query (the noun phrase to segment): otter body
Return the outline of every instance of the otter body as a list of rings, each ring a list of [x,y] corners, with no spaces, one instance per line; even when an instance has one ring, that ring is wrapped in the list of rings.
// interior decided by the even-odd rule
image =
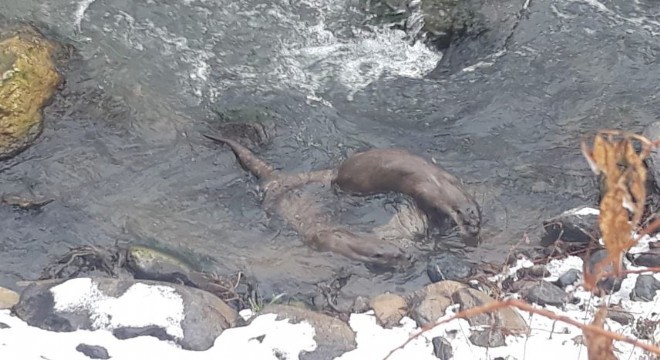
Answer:
[[[228,145],[232,150],[243,167],[259,178],[264,194],[262,205],[267,211],[276,213],[280,216],[301,235],[303,242],[309,246],[325,251],[331,251],[355,260],[371,263],[390,265],[401,263],[409,259],[402,249],[373,234],[352,232],[345,228],[332,224],[328,216],[323,210],[318,198],[305,189],[305,185],[314,184],[329,189],[333,180],[336,176],[336,170],[322,170],[305,173],[287,173],[276,170],[258,157],[251,151],[234,140],[203,134],[210,139]]]
[[[440,215],[450,216],[458,226],[464,239],[468,242],[478,241],[481,223],[481,211],[474,198],[465,192],[459,180],[445,170],[421,157],[404,150],[396,149],[373,149],[362,152],[357,152],[348,157],[339,167],[334,182],[342,191],[358,195],[366,195],[380,193],[396,192],[406,194],[413,198],[421,209],[432,219]]]

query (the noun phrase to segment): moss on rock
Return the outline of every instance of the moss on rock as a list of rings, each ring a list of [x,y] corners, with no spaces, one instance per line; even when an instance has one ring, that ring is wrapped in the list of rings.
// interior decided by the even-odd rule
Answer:
[[[12,157],[29,146],[40,134],[43,128],[42,117],[42,109],[50,100],[60,81],[60,76],[56,69],[53,57],[56,45],[44,38],[35,31],[29,28],[24,28],[5,37],[0,37],[0,160]]]

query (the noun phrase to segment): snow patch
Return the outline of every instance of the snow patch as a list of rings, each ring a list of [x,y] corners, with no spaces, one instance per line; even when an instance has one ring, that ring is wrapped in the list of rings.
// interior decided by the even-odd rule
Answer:
[[[168,286],[139,283],[133,285],[123,294],[116,298],[106,296],[99,290],[98,285],[89,278],[77,278],[65,282],[50,289],[55,301],[55,310],[60,311],[86,311],[90,313],[93,329],[113,329],[121,327],[141,327],[153,325],[164,328],[168,334],[176,338],[183,338],[183,330],[181,324],[185,317],[183,299],[172,287]]]

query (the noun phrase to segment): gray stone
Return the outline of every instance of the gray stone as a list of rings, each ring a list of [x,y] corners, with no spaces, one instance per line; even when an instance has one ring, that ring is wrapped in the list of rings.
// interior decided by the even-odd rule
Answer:
[[[110,359],[107,349],[101,346],[82,344],[81,342],[75,349],[88,357],[92,359]]]
[[[283,305],[268,305],[259,314],[278,314],[277,319],[288,319],[293,323],[298,323],[302,321],[307,321],[315,330],[315,334],[314,339],[317,344],[317,349],[310,353],[305,353],[301,354],[301,360],[331,359],[356,348],[355,334],[348,324],[336,318],[309,310]]]
[[[613,307],[608,309],[607,316],[610,319],[622,325],[627,325],[635,323],[635,317],[629,312],[619,307]]]
[[[522,296],[526,301],[542,305],[548,305],[560,307],[566,303],[569,299],[569,295],[559,287],[551,283],[544,281],[539,281],[522,292]]]
[[[598,281],[597,285],[600,290],[607,294],[611,294],[620,290],[623,279],[614,277],[615,276],[609,276]],[[587,262],[587,271],[591,273],[595,271],[597,264],[606,259],[608,255],[607,250],[603,249],[596,251],[592,253]],[[610,273],[613,269],[611,265],[603,267],[603,273]],[[622,264],[623,268],[625,268],[625,264]]]
[[[488,329],[478,330],[473,330],[470,335],[469,340],[475,345],[489,348],[505,346],[506,344],[505,340],[505,336],[501,328],[492,328]]]
[[[137,333],[171,339],[185,349],[202,351],[210,348],[223,330],[241,324],[242,320],[235,311],[217,297],[205,291],[181,285],[154,281],[105,278],[78,278],[62,282],[43,284],[33,284],[24,290],[18,304],[13,308],[17,316],[31,325],[50,331],[67,332],[79,329],[93,330],[101,328],[115,331],[121,336],[131,337]],[[146,325],[142,323],[136,324],[112,322],[112,317],[96,311],[94,306],[97,301],[120,298],[139,291],[140,300],[135,301],[135,306],[144,306],[139,302],[161,301],[170,303],[172,314],[162,314],[163,318],[155,320],[158,324]],[[68,299],[75,293],[79,298],[73,298],[69,304],[61,302],[56,308],[56,294],[65,293]],[[181,312],[178,320],[176,313]],[[97,321],[91,321],[93,316]],[[170,331],[164,327],[169,326]]]
[[[518,279],[537,279],[549,276],[552,274],[547,270],[545,266],[541,265],[535,265],[525,268],[520,268],[516,273]]]
[[[517,310],[512,308],[504,308],[497,311],[488,313],[484,313],[473,316],[466,319],[471,326],[488,326],[494,329],[499,328],[507,329],[508,333],[520,334],[529,332],[529,327]],[[457,290],[452,296],[452,300],[456,303],[460,304],[460,311],[472,308],[485,305],[496,301],[485,294],[472,288],[465,288]]]
[[[568,271],[560,276],[555,283],[555,284],[563,289],[570,285],[574,285],[580,278],[581,274],[581,271],[576,269],[569,269]]]
[[[2,322],[0,322],[0,329],[5,329],[10,328],[10,326]]]
[[[437,336],[432,339],[433,350],[436,357],[442,360],[450,360],[453,356],[453,349],[449,341],[443,337]]]
[[[464,258],[451,253],[446,252],[440,254],[429,261],[427,268],[427,275],[432,282],[436,282],[444,280],[459,280],[466,279],[473,275],[475,271],[475,265]]]
[[[451,13],[451,25],[448,42],[444,37],[436,40],[436,45],[441,48],[446,47],[438,67],[432,72],[435,77],[447,73],[454,73],[485,59],[490,55],[504,49],[506,45],[506,40],[512,32],[519,20],[522,5],[520,1],[506,0],[495,1],[483,0],[463,0],[459,1],[437,0],[422,0],[422,10],[429,9],[425,12],[428,31],[447,31],[447,21],[445,16],[433,16],[438,3],[441,5],[446,3],[450,4],[455,3],[455,7],[449,9]]]
[[[646,252],[633,254],[627,254],[626,256],[631,262],[634,266],[655,267],[660,267],[660,248],[653,248]]]
[[[598,223],[599,215],[590,213],[590,207],[582,206],[568,210],[553,218],[543,221],[543,226],[545,233],[542,237],[541,244],[545,246],[550,245],[559,240],[566,242],[589,243],[600,238],[600,231]]]
[[[648,275],[644,274],[637,277],[634,288],[630,294],[630,299],[634,301],[642,301],[646,302],[653,301],[657,290],[660,290],[660,280],[656,279],[653,275]]]

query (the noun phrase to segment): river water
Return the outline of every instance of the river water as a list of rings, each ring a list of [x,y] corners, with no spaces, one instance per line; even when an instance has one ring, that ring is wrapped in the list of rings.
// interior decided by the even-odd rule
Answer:
[[[652,0],[580,0],[530,1],[504,50],[467,63],[464,70],[445,75],[433,70],[443,54],[383,25],[365,26],[368,15],[357,0],[270,1],[184,0],[50,0],[5,0],[0,3],[0,13],[9,18],[30,21],[62,41],[74,44],[82,58],[73,62],[65,86],[45,112],[45,131],[36,144],[15,158],[0,165],[0,192],[28,193],[57,199],[38,213],[20,212],[0,207],[1,285],[13,287],[16,280],[34,278],[51,258],[81,244],[105,246],[118,242],[156,245],[188,256],[204,269],[221,273],[241,269],[260,280],[266,296],[283,292],[302,295],[312,293],[316,283],[352,273],[344,289],[346,296],[416,288],[427,281],[424,260],[402,273],[374,273],[358,263],[307,248],[295,234],[264,214],[255,191],[255,182],[237,165],[232,153],[201,138],[199,132],[217,125],[219,119],[264,121],[272,128],[272,142],[256,151],[279,169],[298,171],[332,167],[356,149],[372,147],[402,147],[436,160],[462,179],[484,209],[484,244],[467,252],[473,260],[502,261],[506,253],[528,233],[532,242],[542,220],[577,205],[596,203],[596,183],[578,149],[581,137],[610,126],[637,132],[658,117],[660,11]]]

